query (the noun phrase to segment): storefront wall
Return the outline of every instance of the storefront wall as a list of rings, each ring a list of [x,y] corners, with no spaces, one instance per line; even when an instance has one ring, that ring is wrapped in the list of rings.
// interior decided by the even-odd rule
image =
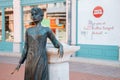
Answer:
[[[0,0],[0,23],[3,23],[1,24],[0,25],[0,30],[1,28],[0,32],[1,30],[0,35],[0,51],[11,52],[21,52],[23,47],[24,41],[24,30],[25,32],[24,28],[25,30],[24,25],[24,21],[23,23],[24,19],[24,15],[23,12],[24,14],[23,8],[26,6],[31,6],[50,3],[65,2],[67,1],[64,0]],[[6,35],[6,20],[5,22],[6,18],[5,15],[7,15],[6,12],[7,8],[12,8],[12,14],[14,10],[14,14],[13,15],[9,14],[12,16],[12,20],[11,22],[9,21],[10,26],[13,26],[9,28],[12,29],[13,33],[12,31],[12,42],[11,40],[7,40]],[[17,16],[18,17],[13,17],[13,16]],[[11,24],[12,23],[14,24]]]
[[[10,17],[10,13],[13,11],[7,11],[7,8],[12,8],[13,3],[12,5],[13,0],[0,0],[0,51],[5,51],[6,52],[7,51],[12,52],[13,50],[13,38],[11,41],[10,37],[11,39],[11,34],[9,34],[13,31],[9,30],[9,29],[13,28],[10,26],[13,21],[10,21],[8,18]],[[9,25],[6,25],[6,23],[7,21]]]
[[[47,9],[49,10],[51,6],[48,5],[56,3],[56,6],[54,6],[53,11],[63,11],[63,12],[62,12],[59,14],[59,12],[56,12],[56,13],[58,13],[57,15],[59,15],[60,18],[60,15],[62,13],[62,15],[65,15],[66,16],[66,11],[65,10],[67,9],[64,9],[64,10],[60,10],[63,9],[63,4],[61,5],[59,3],[63,3],[63,2],[66,2],[66,0],[35,0],[35,1],[33,1],[31,0],[31,1],[28,1],[28,0],[21,0],[21,11],[22,11],[22,14],[21,14],[22,16],[21,17],[22,17],[22,25],[23,27],[22,27],[22,35],[21,35],[22,37],[21,37],[22,42],[20,47],[21,47],[21,50],[20,51],[22,51],[23,48],[23,45],[24,45],[24,39],[25,37],[24,37],[25,30],[27,29],[27,25],[26,26],[27,22],[31,21],[30,17],[29,18],[27,16],[30,16],[30,11],[32,7],[39,7],[44,10],[44,19],[43,20],[44,20],[42,23],[43,26],[45,26],[45,27],[51,27],[52,30],[52,28],[51,25],[50,25],[51,23],[49,22],[49,26],[48,26],[48,21],[46,19],[48,19],[50,16],[47,16],[47,13],[46,12],[47,12]],[[66,32],[63,31],[64,29],[58,29],[57,27],[56,31],[55,31],[56,33],[55,34],[56,34],[56,37],[58,37],[58,35],[60,35],[60,38],[62,36],[63,37],[63,36],[66,36]],[[62,16],[62,18],[63,20],[66,20],[66,17],[64,17]],[[56,17],[55,16],[52,16],[55,19]],[[66,22],[65,23],[63,22],[64,25],[66,25]],[[60,23],[60,20],[58,21],[58,23]],[[60,32],[63,31],[62,34]],[[66,40],[65,38],[62,39]],[[59,4],[58,7],[57,4]],[[59,8],[56,8],[56,6]],[[64,8],[67,6],[64,6]],[[48,42],[51,42],[48,40]],[[56,8],[56,10],[54,10]],[[58,33],[56,31],[58,31]],[[65,11],[65,14],[64,11]],[[58,10],[58,9],[60,9]],[[26,11],[28,11],[26,12]],[[50,12],[48,11],[48,12]],[[30,27],[32,27],[30,26]],[[60,39],[62,41],[62,40]],[[60,6],[59,5],[60,5]],[[47,9],[46,8],[47,8]],[[49,9],[48,9],[49,8]],[[51,8],[52,9],[52,8]],[[27,10],[26,9],[27,9]],[[54,13],[55,13],[55,12]],[[50,13],[51,14],[51,13]],[[26,17],[26,18],[25,17]],[[63,19],[64,18],[64,19]],[[45,21],[45,22],[44,21]],[[47,22],[46,21],[47,21]],[[57,23],[57,22],[56,22]],[[45,24],[44,24],[45,23]],[[46,23],[47,23],[47,24]],[[14,50],[15,50],[15,49]]]
[[[119,24],[120,18],[120,4],[119,6],[120,1],[119,0],[113,1],[115,0],[102,0],[98,1],[92,0],[77,0],[76,5],[76,22],[77,20],[76,27],[77,25],[76,29],[77,35],[76,40],[76,44],[81,47],[79,51],[76,54],[77,57],[81,57],[97,59],[114,60],[119,60],[119,51],[120,39],[119,41],[120,35],[120,22]]]

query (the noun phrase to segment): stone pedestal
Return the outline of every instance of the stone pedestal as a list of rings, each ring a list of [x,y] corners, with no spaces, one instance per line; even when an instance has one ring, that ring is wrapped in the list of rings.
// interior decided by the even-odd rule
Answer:
[[[52,80],[69,80],[69,63],[67,62],[60,62],[62,63],[49,64],[49,79]]]
[[[63,58],[59,58],[58,53],[58,49],[53,47],[54,46],[48,45],[47,48],[48,59],[49,65],[49,79],[52,80],[69,80],[69,60],[70,56],[76,52],[76,51],[80,49],[80,47],[78,46],[71,46],[64,44],[63,43],[64,53]]]

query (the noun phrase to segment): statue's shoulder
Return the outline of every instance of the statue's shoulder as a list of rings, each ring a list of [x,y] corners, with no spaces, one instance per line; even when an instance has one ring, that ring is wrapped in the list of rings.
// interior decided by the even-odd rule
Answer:
[[[28,33],[33,32],[34,28],[35,27],[29,27],[31,28],[27,28],[26,31]]]
[[[34,29],[34,27],[29,27],[31,28],[27,28],[26,31],[30,31]]]

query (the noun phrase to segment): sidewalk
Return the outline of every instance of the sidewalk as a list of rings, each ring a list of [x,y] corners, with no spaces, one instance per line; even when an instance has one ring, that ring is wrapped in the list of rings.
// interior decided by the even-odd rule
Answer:
[[[70,61],[70,69],[71,75],[70,76],[71,78],[69,79],[74,80],[120,80],[120,67],[107,66],[103,65],[98,65],[85,63],[78,62],[80,63],[76,62],[72,62],[72,64]],[[74,79],[75,78],[77,79]]]
[[[70,80],[120,80],[120,67],[109,66],[101,65],[90,64],[86,63],[78,62],[72,62],[74,61],[70,62]],[[24,80],[24,65],[22,65],[19,71],[12,75],[10,74],[14,69],[16,67],[16,63],[17,64],[20,57],[17,57],[13,56],[15,57],[4,56],[0,56],[0,80]]]

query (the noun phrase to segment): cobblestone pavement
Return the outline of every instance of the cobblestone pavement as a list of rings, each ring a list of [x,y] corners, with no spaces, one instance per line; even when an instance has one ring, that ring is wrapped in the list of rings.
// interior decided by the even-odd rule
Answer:
[[[119,67],[115,67],[107,66],[91,64],[74,62],[70,62],[70,80],[120,80],[120,69]],[[0,56],[0,80],[24,80],[24,65],[22,65],[19,71],[12,75],[10,73],[13,71],[17,64],[19,59],[19,57],[12,57]]]

